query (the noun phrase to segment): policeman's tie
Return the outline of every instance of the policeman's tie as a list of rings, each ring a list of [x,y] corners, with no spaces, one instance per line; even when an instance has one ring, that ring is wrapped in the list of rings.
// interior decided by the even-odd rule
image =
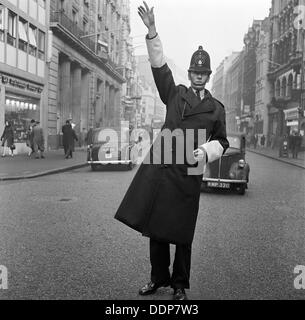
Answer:
[[[199,90],[196,90],[196,94],[200,101],[201,101],[201,97],[200,92]]]

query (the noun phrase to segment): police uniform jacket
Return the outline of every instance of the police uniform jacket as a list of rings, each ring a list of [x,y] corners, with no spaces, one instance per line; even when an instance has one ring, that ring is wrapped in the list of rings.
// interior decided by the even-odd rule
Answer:
[[[172,164],[165,164],[164,155],[159,156],[154,150],[159,150],[159,146],[164,144],[161,134],[153,144],[147,156],[155,160],[153,164],[148,164],[147,159],[141,164],[116,213],[115,218],[146,236],[153,239],[175,244],[191,244],[193,240],[199,205],[200,192],[203,170],[198,175],[190,175],[188,170],[197,165],[189,164],[186,160],[182,163],[175,163],[175,156]],[[208,142],[204,142],[202,146],[206,152],[208,162],[212,162],[220,158],[228,146],[228,142],[226,138],[225,113],[223,105],[215,99],[206,90],[204,99],[200,101],[191,88],[180,85],[176,86],[173,77],[172,73],[164,59],[161,41],[158,36],[153,39],[147,39],[148,50],[154,78],[161,99],[166,106],[166,118],[162,131],[167,130],[173,132],[179,130],[176,138],[171,145],[171,152],[175,155],[177,146],[181,143],[187,146],[186,129],[194,129],[196,133],[200,129],[206,129],[206,138]],[[195,132],[194,146],[191,150],[197,149],[199,141]],[[184,159],[188,158],[185,151]]]

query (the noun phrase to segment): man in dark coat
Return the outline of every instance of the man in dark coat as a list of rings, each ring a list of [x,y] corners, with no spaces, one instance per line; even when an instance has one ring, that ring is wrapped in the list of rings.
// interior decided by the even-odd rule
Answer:
[[[190,174],[190,170],[197,166],[184,159],[189,159],[186,151],[183,155],[184,160],[182,164],[177,161],[179,145],[187,145],[187,130],[195,130],[195,138],[191,146],[191,154],[200,169],[199,163],[204,163],[205,158],[209,162],[213,162],[221,157],[228,146],[225,123],[225,111],[223,105],[211,96],[211,94],[204,88],[210,77],[210,57],[201,47],[193,54],[189,71],[190,88],[180,85],[176,86],[171,71],[164,59],[161,41],[156,30],[153,8],[149,9],[144,1],[144,6],[139,7],[138,12],[148,30],[148,34],[146,38],[150,61],[155,82],[161,98],[167,109],[165,123],[159,136],[154,143],[150,151],[140,167],[125,196],[116,214],[115,218],[150,238],[151,281],[140,289],[139,294],[144,295],[152,294],[160,287],[170,285],[174,290],[173,300],[187,300],[185,289],[189,288],[191,257],[191,249],[199,206],[200,190],[203,173],[203,165],[201,171],[195,175]],[[165,146],[163,132],[177,132],[175,143],[170,144],[170,153],[177,156],[172,162],[168,163],[165,159],[165,151],[159,152],[159,147]],[[170,244],[176,244],[176,251],[172,276],[169,272],[170,261]],[[200,140],[196,134],[205,128],[208,142]]]
[[[74,140],[78,141],[78,139],[74,129],[73,129],[71,124],[67,119],[66,124],[67,125],[64,125],[62,129],[63,135],[63,144],[65,153],[65,157],[66,159],[71,158],[73,157],[74,147]]]
[[[69,148],[69,135],[71,131],[71,125],[69,120],[67,120],[65,124],[65,125],[62,126],[62,132],[63,134],[62,141],[64,149],[64,153],[66,157],[67,153],[67,152]]]

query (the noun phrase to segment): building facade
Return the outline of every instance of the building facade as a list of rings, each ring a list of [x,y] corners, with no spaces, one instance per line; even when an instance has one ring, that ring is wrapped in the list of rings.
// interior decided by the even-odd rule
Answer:
[[[304,115],[300,114],[299,109],[301,107],[302,75],[302,71],[304,52],[304,39],[302,39],[302,31],[296,27],[296,20],[298,16],[296,8],[303,2],[299,0],[287,1],[272,1],[272,6],[270,14],[271,25],[270,32],[269,80],[272,88],[272,99],[269,108],[269,122],[270,132],[278,136],[289,134],[293,131],[298,131],[304,121]]]
[[[120,64],[127,60],[123,55],[130,30],[126,26],[126,15],[128,16],[128,3],[124,0],[63,0],[59,1],[51,0],[50,5],[50,47],[48,75],[48,88],[49,92],[48,105],[48,135],[50,148],[58,148],[61,144],[61,129],[66,120],[70,120],[76,125],[75,129],[77,133],[86,132],[89,128],[104,126],[118,127],[121,119],[121,107],[122,85],[125,81],[125,68]]]
[[[227,127],[227,132],[238,132],[240,124],[241,96],[242,83],[241,70],[242,53],[240,53],[234,57],[232,64],[228,70],[226,75],[225,98],[226,115]]]
[[[255,110],[256,88],[256,68],[257,64],[256,55],[256,51],[259,39],[259,34],[261,27],[262,20],[254,20],[251,27],[248,30],[244,37],[243,61],[242,62],[242,103],[240,120],[241,122],[240,126],[240,130],[245,133],[254,133],[254,120]]]
[[[263,134],[266,138],[269,134],[269,128],[268,105],[270,103],[271,95],[271,91],[270,84],[268,80],[269,52],[269,42],[270,19],[266,18],[261,24],[261,28],[259,32],[259,41],[256,50],[256,88],[255,99],[254,122],[254,134],[258,134],[259,139]]]
[[[6,119],[12,122],[15,132],[15,138],[16,152],[19,153],[27,152],[26,142],[27,138],[27,131],[32,118],[40,122],[45,129],[47,126],[47,112],[45,106],[47,102],[48,93],[46,80],[47,68],[47,51],[49,18],[49,0],[1,0],[0,3],[0,132],[2,133]]]

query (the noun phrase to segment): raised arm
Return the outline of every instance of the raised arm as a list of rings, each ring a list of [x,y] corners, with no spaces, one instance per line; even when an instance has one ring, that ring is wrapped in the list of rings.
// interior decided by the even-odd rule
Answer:
[[[142,20],[144,24],[148,29],[148,34],[146,37],[146,42],[150,61],[155,82],[161,99],[166,106],[171,95],[175,92],[176,88],[174,80],[171,71],[166,63],[165,58],[163,53],[163,49],[161,41],[156,30],[155,18],[153,10],[153,7],[150,9],[145,1],[143,1],[144,6],[140,6],[138,9],[138,13]]]

